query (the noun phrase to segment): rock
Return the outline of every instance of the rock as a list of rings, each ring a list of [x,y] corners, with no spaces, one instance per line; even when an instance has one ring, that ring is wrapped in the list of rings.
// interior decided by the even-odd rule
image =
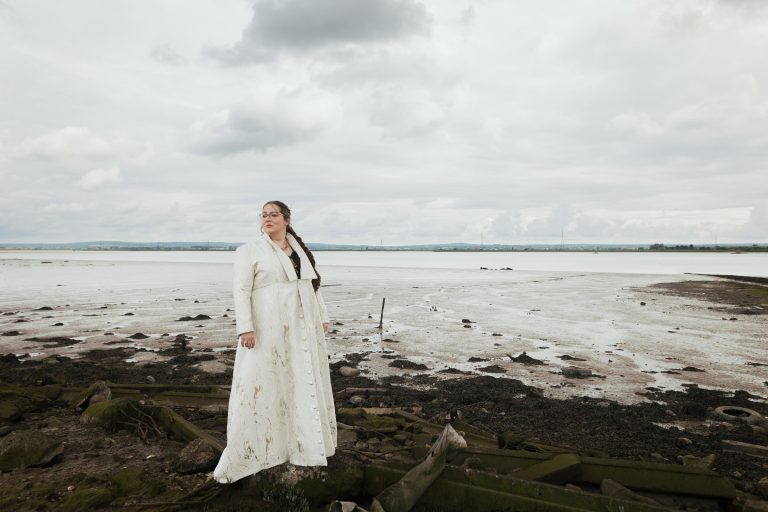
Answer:
[[[481,368],[477,370],[487,373],[506,373],[505,369],[497,365],[491,365]]]
[[[500,333],[499,333],[492,333],[492,337],[493,336],[499,337],[504,335]]]
[[[84,391],[69,402],[75,409],[86,410],[90,405],[100,402],[111,400],[111,390],[108,386],[105,381],[97,381],[92,384]]]
[[[715,454],[710,454],[704,457],[698,457],[691,455],[678,456],[678,459],[682,464],[684,466],[702,469],[710,469],[714,463],[715,459]]]
[[[641,306],[646,306],[646,302],[642,301],[640,303]]]
[[[764,477],[759,480],[755,486],[754,490],[757,495],[763,498],[768,499],[768,477]]]
[[[691,439],[684,437],[680,437],[677,441],[678,445],[682,447],[687,447],[692,445],[693,444]]]
[[[133,339],[146,339],[150,337],[140,332],[138,332],[128,337],[128,338]]]
[[[52,438],[49,434],[34,430],[17,430],[0,439],[0,471],[9,471],[13,469],[47,464],[55,457],[63,452],[64,444]]]
[[[96,488],[88,488],[75,491],[68,495],[57,505],[57,509],[65,512],[74,511],[84,511],[101,509],[115,499],[115,493],[110,489],[98,487]]]
[[[19,336],[23,334],[22,332],[15,330],[10,330],[12,331],[7,331],[2,333],[2,336]]]
[[[194,317],[186,316],[180,318],[176,321],[194,321],[205,320],[209,320],[212,318],[207,315],[201,314],[199,314]]]
[[[176,462],[174,463],[173,468],[177,473],[188,474],[209,471],[215,468],[219,458],[219,454],[207,443],[201,439],[195,439],[184,447],[180,453]]]
[[[609,479],[604,479],[601,483],[600,489],[602,494],[608,496],[621,499],[645,503],[658,505],[658,502],[650,498],[638,494],[625,487],[616,481]]]
[[[352,377],[356,376],[360,374],[360,370],[356,368],[354,368],[347,366],[342,366],[337,370],[340,375],[346,377]]]
[[[657,452],[653,452],[649,455],[651,455],[651,457],[659,461],[664,461],[665,459],[665,457],[664,456]]]
[[[544,365],[545,363],[544,361],[536,359],[532,357],[528,356],[526,352],[522,352],[519,356],[514,357],[508,353],[507,355],[512,361],[526,365]]]
[[[584,359],[568,355],[564,355],[562,356],[557,356],[559,359],[569,361],[576,361],[580,362],[587,361]]]
[[[562,368],[561,373],[564,377],[571,378],[587,378],[592,376],[591,370],[572,366],[573,367]]]
[[[355,396],[350,397],[348,401],[352,404],[356,406],[360,406],[364,403],[366,399],[364,397],[357,395],[353,395]]]
[[[392,361],[389,365],[391,367],[412,370],[428,370],[428,367],[426,365],[409,361],[405,359],[397,359]]]
[[[687,366],[683,368],[682,367],[681,371],[696,372],[705,372],[705,370],[690,366]]]
[[[147,375],[145,378],[146,382],[152,384],[156,383],[156,379],[151,375]]]
[[[467,324],[476,323],[468,319],[463,319],[462,318],[461,323],[466,324]]]
[[[475,356],[468,358],[468,362],[474,363],[475,362],[486,362],[490,360],[486,358],[474,357]]]

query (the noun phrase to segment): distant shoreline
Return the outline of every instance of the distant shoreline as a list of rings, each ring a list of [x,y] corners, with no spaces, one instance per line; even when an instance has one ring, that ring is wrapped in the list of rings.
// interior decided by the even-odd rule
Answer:
[[[768,246],[705,247],[683,248],[679,247],[659,248],[618,248],[608,247],[586,248],[548,248],[534,247],[512,248],[439,248],[357,247],[334,248],[322,247],[313,247],[309,243],[309,248],[314,252],[427,252],[450,253],[505,253],[538,252],[548,253],[559,252],[586,253],[599,253],[603,252],[614,253],[728,253],[732,254],[747,253],[763,253],[768,252]],[[160,248],[147,246],[143,247],[111,247],[107,248],[51,247],[0,247],[0,253],[29,251],[64,252],[233,252],[237,246],[229,247],[204,248],[196,247]]]

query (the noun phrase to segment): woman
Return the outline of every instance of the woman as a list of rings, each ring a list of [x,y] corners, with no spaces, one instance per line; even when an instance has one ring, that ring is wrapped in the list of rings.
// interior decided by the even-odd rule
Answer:
[[[324,335],[329,325],[328,313],[319,289],[320,281],[312,254],[291,226],[291,212],[280,200],[264,203],[262,214],[262,238],[238,247],[235,253],[234,276],[234,298],[237,332],[239,337],[229,401],[227,429],[227,445],[214,472],[214,478],[221,483],[230,483],[267,468],[286,462],[306,466],[327,466],[326,458],[334,454],[337,443],[336,421]]]

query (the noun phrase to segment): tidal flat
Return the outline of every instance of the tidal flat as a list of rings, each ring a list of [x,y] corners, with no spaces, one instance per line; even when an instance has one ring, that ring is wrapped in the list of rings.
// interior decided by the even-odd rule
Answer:
[[[718,406],[744,407],[768,416],[768,362],[765,349],[768,306],[764,285],[708,276],[452,269],[406,269],[321,266],[332,323],[327,340],[338,409],[369,407],[401,408],[435,423],[443,423],[453,415],[492,434],[512,433],[519,439],[566,446],[581,454],[592,450],[613,457],[681,464],[685,457],[715,456],[711,468],[734,481],[740,490],[755,497],[768,467],[764,459],[723,449],[723,440],[768,445],[768,434],[742,422],[726,422],[712,414]],[[164,431],[130,427],[109,429],[81,423],[82,411],[72,407],[72,396],[97,381],[119,385],[194,386],[226,392],[236,349],[228,265],[131,262],[0,259],[0,277],[6,285],[0,303],[0,379],[5,399],[25,390],[48,389],[40,399],[16,401],[3,420],[1,439],[21,430],[38,431],[61,444],[51,458],[37,465],[4,469],[0,475],[6,507],[21,510],[77,510],[85,500],[95,508],[111,509],[181,500],[210,485],[210,469],[189,473],[180,471],[179,459],[188,442]],[[222,398],[171,404],[172,410],[223,442],[226,432],[226,403]],[[329,465],[370,463],[361,453],[382,453],[407,446],[391,439],[385,448],[358,437],[340,439],[340,450]],[[361,374],[345,378],[337,372],[342,365],[358,369]],[[148,387],[135,398],[154,399]],[[383,325],[378,327],[384,297]],[[355,394],[354,389],[380,389]]]

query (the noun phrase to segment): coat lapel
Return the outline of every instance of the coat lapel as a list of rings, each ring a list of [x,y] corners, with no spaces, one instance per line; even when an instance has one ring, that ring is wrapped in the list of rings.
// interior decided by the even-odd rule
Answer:
[[[265,233],[263,237],[272,247],[274,252],[284,271],[289,281],[294,281],[298,279],[294,268],[289,256]],[[291,234],[287,234],[287,240],[292,248],[299,256],[301,263],[301,267],[302,279],[315,279],[317,276],[308,258],[295,238]]]

